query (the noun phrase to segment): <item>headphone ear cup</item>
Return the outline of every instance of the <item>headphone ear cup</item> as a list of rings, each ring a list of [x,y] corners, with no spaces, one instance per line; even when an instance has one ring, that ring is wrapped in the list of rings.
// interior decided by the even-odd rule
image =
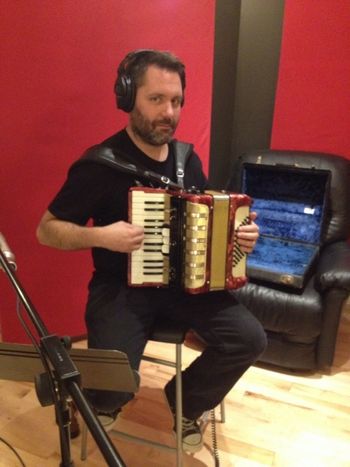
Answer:
[[[114,90],[116,95],[116,99],[117,107],[122,110],[128,113],[132,111],[135,103],[136,89],[134,84],[130,76],[124,74],[120,74],[117,79]]]

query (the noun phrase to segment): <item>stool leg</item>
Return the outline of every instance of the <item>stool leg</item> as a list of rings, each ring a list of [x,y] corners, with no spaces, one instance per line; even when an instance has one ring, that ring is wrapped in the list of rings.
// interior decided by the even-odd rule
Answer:
[[[176,447],[177,467],[182,467],[182,412],[182,372],[182,344],[176,344]]]
[[[220,413],[221,423],[225,423],[226,421],[225,404],[225,403],[224,399],[223,399],[220,404]]]
[[[82,421],[81,440],[81,453],[80,457],[82,461],[86,460],[87,458],[87,437],[88,433],[87,426],[85,422],[86,421]]]

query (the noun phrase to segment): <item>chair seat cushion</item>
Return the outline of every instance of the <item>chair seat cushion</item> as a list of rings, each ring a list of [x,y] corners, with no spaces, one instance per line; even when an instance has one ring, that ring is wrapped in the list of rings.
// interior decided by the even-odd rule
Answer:
[[[242,302],[259,320],[263,325],[265,330],[284,334],[288,336],[290,340],[295,339],[300,342],[309,342],[314,340],[321,334],[322,320],[322,306],[321,297],[314,288],[314,281],[312,277],[305,289],[300,293],[279,287],[271,287],[271,284],[266,286],[251,282],[241,289],[232,292],[238,300]]]

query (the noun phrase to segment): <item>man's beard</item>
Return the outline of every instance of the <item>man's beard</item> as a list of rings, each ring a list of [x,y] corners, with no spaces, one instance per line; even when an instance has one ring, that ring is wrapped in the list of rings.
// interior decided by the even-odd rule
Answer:
[[[131,127],[134,133],[146,143],[150,144],[154,146],[160,146],[167,143],[171,141],[177,127],[177,123],[174,119],[170,118],[165,118],[157,120],[151,121],[144,117],[138,109],[134,108],[130,116],[130,121]],[[161,128],[158,127],[159,124],[168,125],[168,128],[163,127]]]

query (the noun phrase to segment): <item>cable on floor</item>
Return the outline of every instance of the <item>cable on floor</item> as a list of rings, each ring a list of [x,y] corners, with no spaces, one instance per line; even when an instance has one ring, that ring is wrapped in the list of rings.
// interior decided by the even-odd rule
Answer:
[[[4,443],[15,455],[18,459],[22,467],[26,467],[24,462],[23,461],[21,457],[12,445],[9,444],[4,438],[0,437],[0,442]]]
[[[219,467],[220,465],[219,454],[217,442],[216,425],[215,412],[215,408],[210,411],[211,420],[211,424],[212,442],[213,451],[214,463],[215,467]]]

